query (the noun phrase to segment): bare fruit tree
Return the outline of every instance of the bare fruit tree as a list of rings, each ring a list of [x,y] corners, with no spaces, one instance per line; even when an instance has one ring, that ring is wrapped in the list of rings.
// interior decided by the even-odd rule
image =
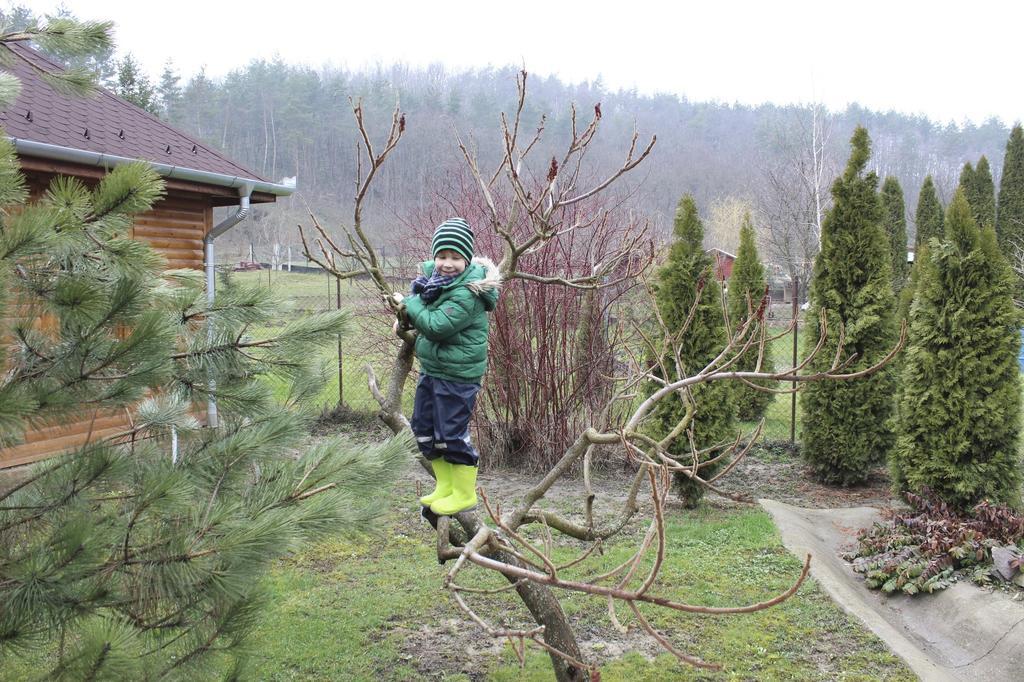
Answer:
[[[555,594],[572,591],[607,600],[611,622],[621,629],[619,609],[627,609],[643,630],[682,661],[702,667],[719,667],[686,652],[656,630],[638,607],[646,605],[712,616],[747,613],[771,607],[794,595],[808,573],[810,556],[788,590],[757,603],[724,608],[691,605],[659,594],[658,578],[664,563],[666,541],[665,502],[673,474],[682,474],[723,495],[716,482],[738,464],[759,435],[763,421],[752,434],[699,452],[692,442],[692,422],[699,409],[690,390],[698,384],[725,380],[740,381],[764,391],[763,380],[800,383],[827,380],[853,380],[876,371],[898,351],[902,340],[883,361],[864,371],[847,373],[852,358],[836,356],[826,372],[806,373],[809,361],[823,348],[826,327],[823,314],[822,341],[799,366],[773,373],[759,371],[769,337],[764,321],[767,298],[749,301],[746,320],[728,326],[733,332],[718,356],[704,367],[688,367],[677,350],[693,314],[681,330],[667,330],[651,297],[652,321],[634,326],[639,343],[597,419],[578,434],[540,481],[516,502],[503,509],[480,489],[482,507],[435,519],[438,561],[451,563],[443,583],[459,607],[490,636],[510,641],[521,661],[528,642],[549,652],[557,680],[589,680],[597,670],[583,660],[574,632]],[[536,167],[529,158],[545,131],[544,119],[526,136],[522,120],[526,91],[526,72],[518,77],[518,101],[514,112],[501,118],[502,159],[495,170],[481,168],[474,150],[456,135],[458,146],[487,208],[488,228],[500,237],[505,248],[499,267],[505,281],[519,279],[551,285],[594,290],[642,276],[651,259],[645,257],[643,230],[621,232],[620,241],[584,275],[529,271],[529,255],[551,247],[559,236],[601,224],[602,213],[573,210],[600,195],[649,156],[656,139],[641,145],[635,132],[618,167],[587,182],[595,174],[584,165],[586,153],[600,126],[600,105],[581,128],[574,108],[570,113],[571,131],[564,153]],[[357,182],[353,222],[337,240],[312,216],[312,234],[300,227],[306,256],[339,278],[368,275],[386,300],[394,292],[381,271],[380,260],[360,226],[362,202],[376,173],[404,134],[404,116],[396,109],[386,141],[375,147],[365,126],[359,101],[352,104],[362,139],[366,168]],[[415,332],[400,332],[402,343],[381,386],[372,367],[367,367],[371,391],[379,404],[381,418],[395,433],[409,427],[401,408],[401,397],[412,367]],[[591,466],[613,448],[624,453],[636,466],[624,499],[609,516],[594,514],[601,501],[591,486]],[[629,560],[600,576],[575,577],[602,545],[633,523],[646,524],[647,530]],[[474,606],[475,596],[514,589],[534,619],[534,624],[513,629],[493,623],[498,614],[483,613]],[[566,515],[541,507],[540,502],[572,470],[582,470],[580,514]],[[682,400],[684,415],[669,433],[655,436],[645,428],[646,419],[660,402]],[[576,559],[560,565],[553,558],[554,532],[588,544]],[[511,585],[495,591],[473,585],[472,565],[502,574]],[[754,352],[759,359],[754,371],[735,371],[739,356]],[[668,447],[679,438],[691,443],[689,457],[672,457]],[[714,476],[704,476],[701,470],[714,463],[724,464]],[[358,262],[356,269],[338,267],[342,262]],[[530,229],[517,229],[523,219]]]
[[[754,215],[757,207],[750,201],[744,198],[732,196],[725,196],[712,202],[705,225],[704,248],[716,248],[731,254],[738,253],[740,238],[740,230],[746,217]]]

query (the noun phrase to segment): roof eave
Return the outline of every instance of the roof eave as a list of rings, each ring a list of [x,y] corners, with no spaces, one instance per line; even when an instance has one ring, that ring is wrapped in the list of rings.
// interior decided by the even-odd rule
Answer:
[[[294,193],[296,187],[243,176],[230,175],[154,162],[144,159],[137,159],[45,143],[22,138],[8,137],[19,155],[36,157],[109,169],[115,166],[141,160],[149,164],[156,172],[165,177],[221,187],[236,188],[251,186],[253,191],[266,193],[276,196],[289,196]]]

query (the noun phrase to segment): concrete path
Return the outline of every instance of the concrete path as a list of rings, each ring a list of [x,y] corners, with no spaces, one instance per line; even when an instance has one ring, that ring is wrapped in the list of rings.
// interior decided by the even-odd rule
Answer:
[[[922,680],[1000,682],[1024,679],[1024,603],[1000,592],[989,592],[970,584],[958,583],[936,594],[911,597],[902,594],[891,596],[864,587],[862,579],[839,555],[853,547],[858,529],[869,526],[879,518],[878,510],[871,507],[839,509],[805,509],[770,500],[760,500],[761,505],[771,514],[787,549],[802,559],[808,553],[813,555],[811,573],[830,596],[845,610],[858,618],[907,663]]]

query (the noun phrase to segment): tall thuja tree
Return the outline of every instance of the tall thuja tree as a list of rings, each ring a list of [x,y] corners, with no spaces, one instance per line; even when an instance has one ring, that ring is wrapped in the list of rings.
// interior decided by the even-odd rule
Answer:
[[[915,218],[916,231],[914,252],[914,263],[911,267],[898,301],[899,318],[904,320],[908,319],[910,306],[913,298],[918,276],[917,262],[926,258],[928,241],[933,238],[941,238],[944,230],[944,214],[931,176],[927,175],[920,190]]]
[[[728,299],[729,321],[735,330],[746,323],[751,313],[758,311],[759,303],[766,292],[767,280],[764,266],[761,262],[756,248],[754,228],[749,213],[744,216],[740,231],[740,243],[728,286]],[[737,386],[735,400],[737,416],[741,421],[751,421],[761,418],[774,397],[772,393],[745,386]],[[742,356],[735,367],[737,371],[752,371],[756,369],[758,357],[756,345]],[[771,372],[775,370],[770,344],[766,344],[760,371]]]
[[[1007,143],[999,188],[996,229],[999,244],[1005,254],[1016,254],[1024,248],[1024,131],[1018,123],[1012,130]],[[1018,286],[1017,299],[1022,297],[1020,292],[1024,287]]]
[[[999,249],[993,227],[977,227],[963,190],[958,190],[947,212],[944,240],[933,239],[925,259],[921,262],[916,294],[912,306],[908,349],[903,370],[898,443],[890,460],[895,488],[920,493],[927,488],[952,505],[965,509],[984,499],[1019,505],[1021,477],[1018,445],[1021,416],[1021,390],[1018,364],[1020,315],[1013,303],[1014,280],[1010,267]]]
[[[919,194],[915,217],[915,226],[916,230],[915,243],[915,253],[923,243],[925,246],[930,238],[943,236],[943,209],[938,197],[932,177],[928,174],[923,183]]]
[[[999,188],[996,230],[1000,245],[1005,248],[1007,244],[1019,243],[1024,235],[1024,130],[1019,122],[1013,128],[1007,142]]]
[[[975,171],[973,165],[968,161],[962,167],[958,182],[958,188],[962,189],[970,204],[970,198],[975,186]]]
[[[989,163],[986,156],[982,155],[976,166],[971,190],[967,197],[974,218],[979,228],[994,227],[996,220],[996,199],[995,188]]]
[[[903,191],[897,179],[893,176],[888,176],[883,183],[881,191],[881,197],[883,224],[889,239],[892,261],[893,289],[897,296],[904,287],[909,271],[907,256],[906,212]]]
[[[660,315],[668,330],[675,334],[672,342],[688,372],[696,372],[703,368],[723,350],[727,342],[720,288],[714,276],[712,261],[703,248],[704,230],[693,198],[687,194],[679,201],[674,223],[674,239],[666,262],[657,274],[656,301]],[[692,391],[692,401],[699,407],[690,425],[697,450],[701,451],[734,439],[735,408],[728,382],[711,382],[696,386]],[[686,415],[686,403],[680,398],[659,402],[648,423],[653,435],[660,439],[672,431]],[[703,496],[703,488],[684,475],[677,474],[675,481],[680,496],[686,506],[695,506]],[[689,438],[681,437],[674,440],[670,453],[685,462],[691,461]],[[675,352],[664,348],[655,362],[674,368]],[[713,464],[701,471],[705,479],[711,476],[717,465]],[[703,458],[711,460],[717,453],[709,452]],[[688,327],[683,329],[692,311],[693,315]]]
[[[982,155],[976,168],[972,167],[970,163],[966,163],[961,173],[958,186],[962,191],[972,211],[973,218],[978,226],[995,225],[995,191],[990,168],[986,157]]]
[[[38,202],[29,204],[12,145],[0,141],[0,204],[10,208],[0,213],[0,435],[6,445],[17,443],[28,429],[131,413],[122,433],[90,439],[72,451],[34,466],[20,482],[0,488],[0,667],[7,671],[12,657],[44,647],[54,652],[35,673],[48,679],[207,679],[215,673],[241,679],[247,638],[267,601],[262,577],[273,559],[324,533],[366,529],[381,510],[381,491],[411,449],[406,437],[374,447],[353,448],[339,438],[308,444],[312,402],[327,373],[307,361],[344,329],[346,313],[336,312],[309,317],[255,338],[248,330],[272,327],[281,312],[265,291],[237,288],[208,304],[199,271],[163,271],[163,260],[143,243],[124,238],[136,215],[162,195],[162,181],[144,162],[118,167],[91,189],[75,179],[57,178]],[[218,428],[199,428],[194,407],[216,396],[223,420]],[[65,30],[43,40],[69,35]]]
[[[881,206],[877,191],[877,175],[863,172],[870,156],[870,142],[866,129],[858,126],[851,140],[852,152],[844,172],[831,187],[834,203],[823,224],[822,249],[816,261],[810,291],[807,341],[809,350],[818,346],[821,315],[827,316],[827,338],[821,351],[812,360],[810,371],[824,371],[837,355],[854,359],[848,367],[851,372],[877,364],[892,347],[896,337],[890,242],[883,229]],[[890,369],[883,370],[856,380],[809,384],[802,394],[802,453],[818,478],[828,483],[853,484],[866,480],[873,466],[884,461],[894,441],[891,421],[895,380]],[[837,347],[842,336],[843,346]]]

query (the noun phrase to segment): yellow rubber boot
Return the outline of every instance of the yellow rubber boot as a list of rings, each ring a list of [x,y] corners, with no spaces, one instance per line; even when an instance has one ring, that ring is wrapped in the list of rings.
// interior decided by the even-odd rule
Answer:
[[[474,466],[452,464],[451,469],[452,491],[450,495],[437,500],[430,505],[431,510],[437,515],[452,515],[471,508],[477,505],[476,484],[478,467]]]
[[[426,507],[430,507],[432,503],[450,495],[452,492],[452,469],[453,465],[442,458],[438,458],[431,461],[431,465],[435,478],[435,489],[429,494],[419,498],[420,504]]]

